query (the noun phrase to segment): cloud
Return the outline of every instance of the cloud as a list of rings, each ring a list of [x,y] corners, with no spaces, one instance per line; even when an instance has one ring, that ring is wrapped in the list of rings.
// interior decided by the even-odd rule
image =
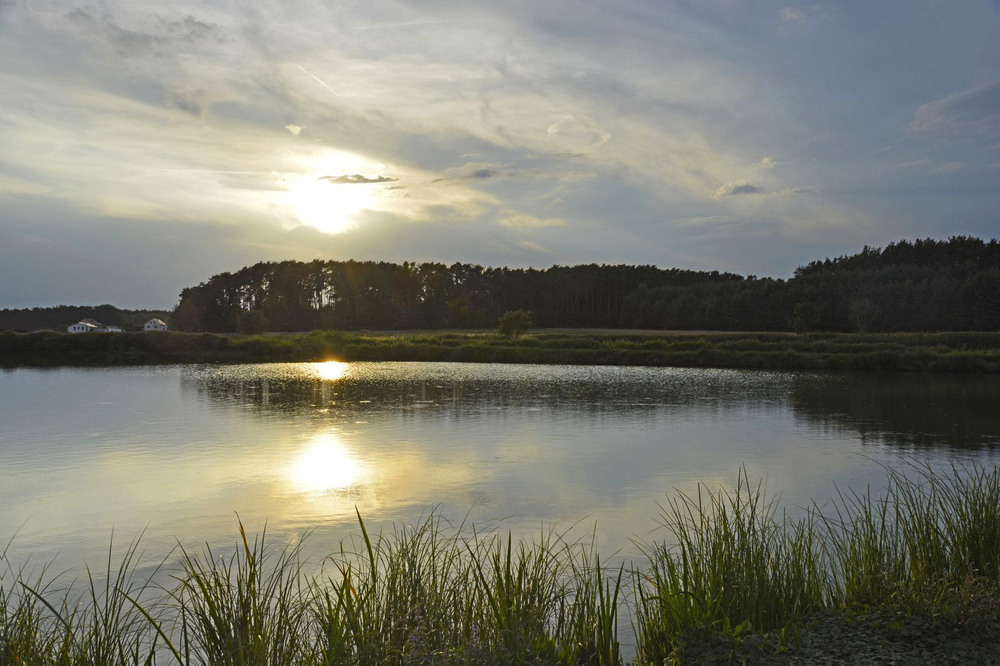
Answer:
[[[958,171],[964,168],[965,166],[962,162],[956,161],[951,161],[939,165],[932,169],[932,173],[950,173]]]
[[[334,184],[374,184],[392,182],[396,182],[398,179],[381,175],[373,177],[368,177],[361,174],[347,174],[349,175],[331,176],[322,176],[317,179],[321,180]]]
[[[753,195],[758,195],[766,193],[764,187],[745,182],[733,182],[731,181],[724,184],[712,193],[712,198],[717,199],[730,196]]]
[[[516,243],[520,246],[528,250],[542,254],[552,254],[551,250],[533,241],[527,240],[523,240]]]
[[[10,195],[23,194],[46,194],[52,191],[51,187],[13,176],[0,172],[0,199]]]
[[[541,218],[530,215],[522,214],[513,214],[500,219],[499,225],[512,228],[519,227],[546,227],[563,226],[567,224],[566,220],[558,218]]]
[[[924,158],[926,159],[913,160],[900,163],[896,165],[897,168],[904,169],[917,168],[929,166],[932,164],[932,160]]]
[[[783,21],[791,23],[801,23],[807,20],[806,14],[802,10],[791,7],[784,7],[779,12],[779,16]]]
[[[598,123],[590,118],[566,113],[562,118],[550,125],[546,131],[546,138],[561,150],[583,153],[601,147],[610,140],[611,134]]]
[[[442,176],[433,182],[440,182],[470,180],[477,180],[481,181],[496,178],[511,176],[514,173],[505,165],[500,163],[482,162],[469,162],[460,166],[447,169],[443,172]]]
[[[174,91],[166,91],[165,96],[167,105],[177,109],[197,118],[202,116],[204,111],[204,105],[201,98],[203,96],[201,92],[186,94]]]
[[[199,20],[188,14],[179,20],[167,21],[161,19],[160,23],[164,31],[173,39],[190,43],[205,41],[212,41],[222,43],[229,42],[228,38],[218,25]]]
[[[995,82],[964,91],[921,105],[917,110],[908,128],[911,132],[920,132],[936,130],[963,129],[1000,132],[1000,82]]]
[[[608,260],[715,268],[726,262],[738,272],[773,273],[793,260],[847,252],[844,228],[860,229],[850,242],[877,244],[901,235],[946,235],[956,229],[994,234],[989,210],[997,210],[995,137],[966,130],[960,141],[923,131],[945,127],[996,128],[995,83],[947,97],[940,91],[914,101],[912,90],[948,91],[974,87],[954,80],[994,38],[981,12],[872,3],[863,9],[784,0],[761,13],[745,3],[634,3],[626,13],[605,3],[583,3],[569,14],[550,2],[508,6],[476,0],[456,10],[450,4],[389,0],[361,8],[322,2],[203,3],[196,0],[92,0],[77,2],[0,0],[0,146],[0,205],[19,209],[0,219],[0,238],[17,244],[12,220],[48,199],[66,203],[60,217],[89,224],[94,241],[116,242],[117,226],[93,218],[118,216],[190,237],[195,224],[219,224],[217,239],[246,238],[247,245],[169,273],[170,293],[219,271],[266,258],[312,258],[319,247],[342,258],[414,258],[523,264],[538,257],[518,241],[527,237],[551,249],[557,262]],[[354,202],[351,231],[327,239],[322,233],[281,236],[332,199]],[[748,258],[745,241],[762,233],[761,218],[789,221],[780,231],[808,251],[762,240],[758,257]],[[934,66],[910,68],[925,44],[935,44]],[[906,137],[886,117],[915,121]],[[775,33],[798,38],[823,25],[810,39],[789,39],[775,48]],[[18,277],[23,298],[30,303],[32,278]],[[692,220],[682,233],[664,217]],[[878,211],[880,225],[855,224]],[[901,29],[888,35],[877,28],[891,21]],[[810,182],[823,185],[824,192],[806,196]]]

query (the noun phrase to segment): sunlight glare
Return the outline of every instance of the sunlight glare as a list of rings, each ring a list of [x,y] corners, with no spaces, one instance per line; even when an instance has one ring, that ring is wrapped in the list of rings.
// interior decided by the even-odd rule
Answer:
[[[319,176],[307,175],[298,179],[292,186],[288,193],[290,203],[300,221],[321,231],[332,234],[340,233],[350,228],[354,216],[363,210],[373,207],[376,196],[377,188],[364,184],[333,184]]]
[[[289,472],[289,480],[298,492],[319,494],[336,490],[341,490],[360,484],[368,475],[367,466],[357,459],[350,450],[333,435],[327,434],[316,438],[295,457]]]
[[[349,366],[347,363],[336,361],[327,361],[313,364],[313,369],[319,379],[327,381],[335,381],[341,379],[347,374]]]

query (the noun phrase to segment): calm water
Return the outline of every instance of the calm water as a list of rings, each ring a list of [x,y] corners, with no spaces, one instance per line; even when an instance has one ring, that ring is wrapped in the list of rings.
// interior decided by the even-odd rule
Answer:
[[[276,540],[293,540],[312,529],[308,552],[325,555],[356,529],[355,506],[371,524],[412,523],[433,509],[451,520],[503,526],[519,535],[551,527],[595,531],[602,553],[635,554],[631,539],[656,537],[658,505],[674,487],[691,492],[698,481],[732,487],[741,464],[793,507],[830,498],[838,487],[881,486],[886,465],[899,467],[915,459],[941,467],[956,461],[1000,461],[1000,378],[966,376],[805,374],[711,370],[408,363],[323,363],[3,371],[0,385],[0,541],[17,533],[11,551],[72,566],[105,558],[113,529],[117,543],[141,534],[149,552],[163,556],[174,543],[227,545],[237,538],[236,512],[251,531],[265,525]]]

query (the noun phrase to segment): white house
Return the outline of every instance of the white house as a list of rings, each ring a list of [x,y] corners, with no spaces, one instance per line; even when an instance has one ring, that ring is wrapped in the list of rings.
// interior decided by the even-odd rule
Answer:
[[[96,332],[113,333],[122,333],[123,329],[118,326],[109,325],[98,329]]]
[[[90,321],[84,320],[71,325],[67,327],[67,332],[72,333],[82,333],[95,332],[99,330],[100,326]]]
[[[155,331],[160,330],[164,331],[168,329],[167,324],[161,320],[156,318],[148,320],[144,325],[144,331]]]

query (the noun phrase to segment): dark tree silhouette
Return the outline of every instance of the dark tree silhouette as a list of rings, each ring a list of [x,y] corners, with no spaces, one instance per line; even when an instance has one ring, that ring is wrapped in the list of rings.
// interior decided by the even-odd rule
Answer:
[[[876,331],[1000,330],[1000,244],[960,235],[944,241],[930,239],[892,243],[884,248],[865,247],[857,254],[812,262],[797,269],[789,280],[646,266],[608,265],[554,266],[545,270],[438,263],[330,261],[260,263],[232,273],[220,273],[201,284],[183,290],[172,320],[181,330],[238,331],[248,312],[259,312],[269,330],[494,328],[501,313],[518,310],[533,312],[535,326],[727,330],[789,330],[797,320],[811,330]],[[815,304],[807,320],[795,317],[797,304]]]

